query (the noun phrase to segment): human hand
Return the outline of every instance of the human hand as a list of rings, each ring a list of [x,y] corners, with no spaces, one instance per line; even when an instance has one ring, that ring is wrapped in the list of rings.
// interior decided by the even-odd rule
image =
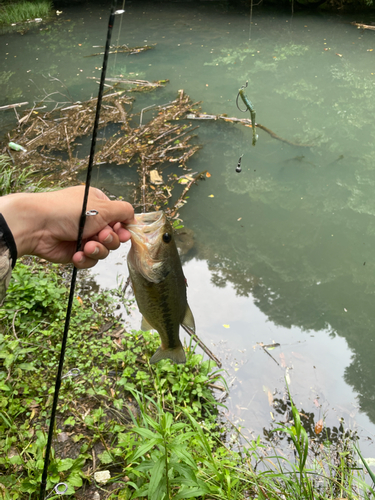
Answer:
[[[130,233],[123,227],[123,223],[133,223],[134,213],[133,207],[129,203],[121,201],[111,201],[101,190],[90,187],[87,210],[97,210],[98,214],[94,216],[87,216],[83,233],[82,250],[76,252],[78,229],[84,194],[84,186],[76,186],[56,191],[41,193],[23,193],[10,195],[0,198],[0,211],[3,215],[12,233],[16,243],[18,256],[27,255],[36,255],[52,262],[65,263],[72,262],[79,269],[94,267],[98,260],[106,258],[110,251],[118,248],[121,242],[127,242],[130,238]]]

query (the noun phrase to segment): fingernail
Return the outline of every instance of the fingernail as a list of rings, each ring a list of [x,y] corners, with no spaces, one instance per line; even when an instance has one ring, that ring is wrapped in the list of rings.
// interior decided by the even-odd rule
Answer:
[[[86,257],[84,256],[83,256],[79,259],[78,264],[82,264],[86,261]]]
[[[105,243],[111,243],[113,241],[113,237],[110,233],[103,241]]]
[[[91,254],[93,256],[99,253],[99,249],[97,246],[95,249]]]

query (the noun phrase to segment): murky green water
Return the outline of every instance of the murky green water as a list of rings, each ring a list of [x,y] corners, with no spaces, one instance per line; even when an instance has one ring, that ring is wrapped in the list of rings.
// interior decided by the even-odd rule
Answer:
[[[345,18],[334,15],[294,15],[255,10],[251,26],[248,14],[229,10],[225,4],[203,3],[128,3],[118,36],[120,22],[117,18],[112,42],[134,45],[157,43],[155,50],[136,56],[119,55],[109,63],[110,76],[121,74],[150,80],[170,78],[166,89],[137,98],[139,107],[171,100],[182,87],[194,100],[203,100],[202,109],[209,114],[222,113],[243,118],[234,103],[239,87],[249,80],[247,94],[256,107],[258,121],[288,141],[312,145],[308,147],[291,146],[258,129],[259,140],[255,147],[251,147],[251,128],[219,122],[200,122],[197,141],[205,146],[188,162],[194,172],[207,169],[212,176],[190,192],[190,200],[181,213],[186,226],[194,231],[195,246],[184,258],[190,304],[195,316],[199,335],[223,360],[232,390],[227,402],[229,417],[258,434],[272,419],[270,412],[279,417],[268,403],[268,392],[283,391],[285,373],[289,375],[292,394],[305,412],[314,412],[317,420],[325,414],[327,425],[337,426],[339,417],[344,417],[346,426],[357,427],[365,445],[375,433],[375,331],[375,218],[375,40],[373,32],[361,32]],[[7,42],[2,71],[15,72],[4,85],[0,105],[19,100],[35,100],[45,92],[69,91],[74,99],[86,99],[97,92],[97,84],[86,78],[99,75],[101,57],[83,58],[104,43],[108,13],[107,6],[66,7],[57,24],[47,30],[2,36]],[[126,276],[126,246],[97,267],[98,281],[109,287],[115,285],[116,275]],[[122,194],[128,173],[122,168],[101,168],[95,177],[97,186],[104,186],[116,194]],[[281,345],[267,354],[257,343]],[[49,81],[47,73],[62,80],[67,90]],[[238,159],[243,153],[241,174],[234,172]],[[2,116],[5,124],[13,120],[12,111]],[[369,24],[372,19],[355,19]]]

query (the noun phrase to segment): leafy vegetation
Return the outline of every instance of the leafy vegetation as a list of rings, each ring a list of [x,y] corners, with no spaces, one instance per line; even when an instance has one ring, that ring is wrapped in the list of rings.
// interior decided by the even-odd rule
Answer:
[[[8,25],[37,18],[44,18],[50,16],[52,8],[52,1],[48,0],[38,0],[36,1],[27,0],[23,1],[0,2],[0,24],[4,24]]]
[[[163,361],[154,367],[147,362],[159,343],[158,336],[147,332],[127,332],[114,314],[116,301],[121,297],[122,290],[99,292],[85,284],[85,300],[77,297],[74,304],[55,434],[47,487],[49,494],[61,481],[67,485],[66,498],[83,495],[90,484],[101,490],[102,498],[201,499],[293,498],[368,498],[375,490],[366,483],[362,468],[357,465],[351,439],[335,450],[327,438],[317,454],[289,394],[287,420],[293,424],[281,424],[271,432],[276,436],[285,435],[294,450],[295,460],[279,452],[272,453],[272,440],[263,444],[259,438],[247,442],[236,428],[229,447],[228,433],[233,431],[229,424],[219,423],[218,405],[213,396],[211,387],[220,384],[227,390],[222,374],[211,361],[205,361],[188,345],[186,365],[182,366]],[[63,325],[67,293],[66,278],[58,265],[50,264],[43,266],[32,259],[16,266],[4,305],[0,309],[1,328],[0,339],[0,445],[0,497],[9,500],[37,498],[43,465],[46,434]],[[99,471],[105,473],[106,480],[100,479]]]
[[[0,196],[22,191],[39,191],[41,184],[41,180],[35,180],[35,170],[31,167],[22,169],[12,168],[11,161],[7,155],[0,154]]]

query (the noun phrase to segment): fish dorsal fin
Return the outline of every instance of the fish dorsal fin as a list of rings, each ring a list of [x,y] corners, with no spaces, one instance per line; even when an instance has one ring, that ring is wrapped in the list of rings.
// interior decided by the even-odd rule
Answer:
[[[185,315],[181,323],[184,326],[189,329],[194,333],[195,333],[195,323],[193,315],[190,308],[188,304],[187,305]]]
[[[142,315],[141,330],[144,331],[149,331],[154,329]]]

